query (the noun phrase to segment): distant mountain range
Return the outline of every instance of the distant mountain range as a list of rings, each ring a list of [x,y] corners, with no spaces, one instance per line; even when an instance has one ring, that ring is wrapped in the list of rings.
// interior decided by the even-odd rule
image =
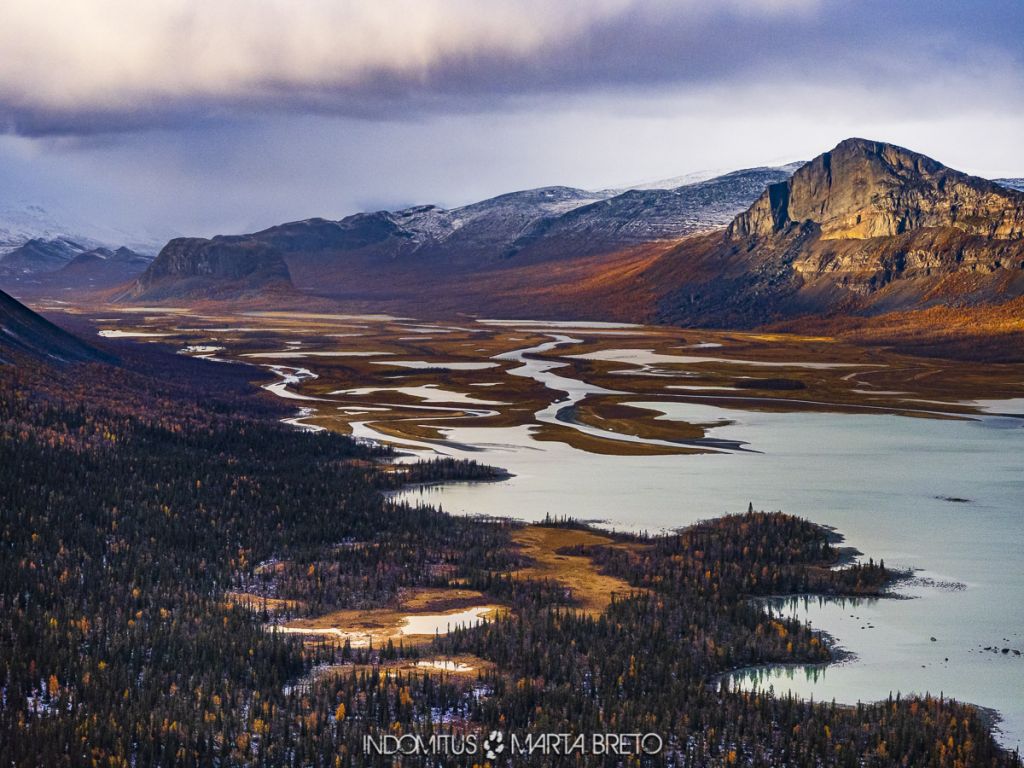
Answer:
[[[91,287],[107,301],[245,300],[254,305],[307,306],[314,304],[438,316],[463,312],[492,315],[605,319],[739,328],[794,323],[817,327],[868,323],[878,317],[945,307],[963,317],[984,308],[999,331],[1024,337],[1024,180],[987,180],[955,171],[924,155],[886,143],[854,138],[804,164],[742,170],[675,186],[654,183],[624,190],[587,191],[563,186],[514,192],[452,210],[430,205],[352,215],[337,221],[317,218],[287,223],[251,234],[172,239],[137,278],[146,258],[130,251],[97,251],[64,236],[27,242],[3,255],[0,272],[45,264],[46,275],[32,277],[45,291],[71,285]]]
[[[734,215],[747,207],[769,184],[787,179],[793,167],[747,169],[674,188],[594,192],[566,187],[550,187],[511,193],[451,210],[429,205],[400,210],[357,214],[338,221],[312,219],[288,223],[248,235],[215,237],[210,239],[184,238],[170,241],[149,270],[122,296],[129,299],[246,295],[265,287],[280,291],[288,286],[338,298],[377,296],[403,284],[419,285],[423,271],[434,280],[458,281],[459,277],[485,271],[586,257],[657,242],[674,241],[686,235],[726,225]]]
[[[60,236],[49,239],[32,238],[12,248],[0,256],[0,274],[18,276],[36,275],[57,271],[69,263],[76,257],[88,250],[88,246],[64,236]]]
[[[141,274],[153,262],[153,257],[144,256],[126,247],[122,247],[112,250],[103,246],[87,251],[81,252],[61,267],[56,274],[61,283],[76,285],[83,288],[92,288],[109,287],[123,283]]]
[[[37,205],[23,204],[0,208],[0,286],[22,290],[38,291],[57,288],[84,289],[107,287],[133,278],[144,270],[166,240],[87,223],[61,212],[53,213]],[[73,262],[77,262],[73,268],[66,270]]]
[[[56,217],[41,206],[26,203],[18,205],[10,205],[0,209],[0,260],[7,253],[23,245],[30,240],[57,240],[65,238],[82,244],[87,247],[99,245],[99,241],[93,242],[82,232],[76,232],[74,227],[61,222]]]
[[[434,315],[469,312],[526,316],[570,316],[727,327],[750,327],[802,318],[868,317],[935,306],[992,306],[1024,295],[1024,196],[1015,180],[990,181],[955,171],[919,153],[881,142],[853,138],[797,167],[747,169],[676,187],[594,193],[562,186],[508,194],[451,211],[432,206],[354,215],[338,221],[314,219],[284,224],[254,234],[171,240],[144,274],[117,295],[122,300],[160,301],[187,298],[242,298],[298,303],[316,296],[326,301]]]
[[[125,247],[112,249],[101,246],[89,248],[67,237],[59,237],[51,239],[31,239],[0,256],[0,280],[5,287],[35,294],[64,290],[87,292],[96,289],[109,288],[135,278],[145,271],[153,260],[152,256],[145,256]]]
[[[83,216],[56,207],[47,207],[28,201],[0,203],[0,256],[32,239],[48,240],[67,239],[80,244],[87,249],[103,246],[124,246],[146,255],[155,255],[170,237],[167,232],[151,232],[140,230],[126,230],[89,220]]]

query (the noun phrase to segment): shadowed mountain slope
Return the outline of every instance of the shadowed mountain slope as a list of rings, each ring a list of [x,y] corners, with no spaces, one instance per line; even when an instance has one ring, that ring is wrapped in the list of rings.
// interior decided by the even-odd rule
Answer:
[[[29,309],[4,292],[0,291],[0,364],[10,364],[18,354],[25,354],[39,359],[61,363],[109,360],[109,357]]]

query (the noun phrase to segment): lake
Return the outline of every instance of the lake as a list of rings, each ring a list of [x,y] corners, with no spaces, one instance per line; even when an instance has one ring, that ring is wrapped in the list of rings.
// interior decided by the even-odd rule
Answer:
[[[349,428],[354,435],[407,447],[412,458],[440,453],[500,466],[515,476],[503,482],[450,484],[405,490],[398,497],[438,505],[451,514],[501,516],[533,521],[566,515],[615,528],[659,532],[753,507],[796,514],[839,530],[847,544],[890,567],[913,569],[915,577],[897,590],[903,598],[864,601],[790,600],[765,607],[798,616],[831,635],[853,658],[821,669],[777,668],[739,671],[732,683],[847,703],[885,699],[891,692],[944,694],[999,711],[1002,743],[1017,748],[1024,734],[1024,647],[1024,405],[1019,368],[989,370],[896,356],[819,341],[603,324],[462,320],[457,324],[399,322],[395,318],[359,317],[362,327],[350,334],[352,317],[273,313],[265,321],[277,325],[233,336],[239,317],[210,318],[209,328],[176,329],[175,342],[201,349],[224,347],[217,357],[253,361],[286,351],[307,367],[262,363],[278,380],[264,387],[303,410],[291,422],[302,428]],[[615,419],[583,421],[574,407],[597,401],[642,408],[653,420],[705,425],[703,438],[680,440],[627,435]],[[683,455],[615,455],[578,449],[563,437],[573,434],[619,446],[707,451]],[[118,329],[127,334],[164,333],[178,318],[155,318]],[[770,382],[799,383],[797,393],[741,390],[768,374]],[[538,439],[543,429],[558,430],[556,439]],[[386,421],[390,435],[375,429]]]
[[[916,569],[916,579],[899,590],[908,600],[873,600],[854,606],[815,600],[791,604],[784,609],[827,631],[857,658],[811,675],[782,668],[759,676],[737,675],[739,683],[845,703],[883,699],[891,692],[944,694],[998,710],[1003,744],[1020,746],[1024,731],[1024,657],[982,650],[986,647],[1024,649],[1024,421],[992,415],[973,420],[939,420],[880,414],[768,413],[696,404],[642,403],[691,422],[732,421],[711,431],[712,436],[743,441],[749,452],[678,456],[603,456],[529,438],[529,427],[445,430],[451,442],[472,445],[483,452],[440,447],[443,453],[502,466],[516,475],[502,483],[444,485],[408,491],[402,497],[437,504],[450,513],[495,515],[538,521],[546,515],[568,515],[621,528],[655,531],[683,526],[700,519],[745,510],[749,501],[757,508],[784,510],[836,528],[850,545],[887,565]]]

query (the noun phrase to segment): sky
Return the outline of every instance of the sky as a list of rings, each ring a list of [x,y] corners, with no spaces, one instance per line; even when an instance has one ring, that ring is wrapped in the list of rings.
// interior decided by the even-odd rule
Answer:
[[[0,209],[34,202],[79,220],[155,237],[252,231],[284,221],[425,203],[452,207],[512,190],[558,184],[594,189],[623,186],[704,170],[726,170],[809,159],[851,135],[888,141],[925,153],[953,167],[987,177],[1024,175],[1024,0],[558,0],[5,0],[0,6]]]

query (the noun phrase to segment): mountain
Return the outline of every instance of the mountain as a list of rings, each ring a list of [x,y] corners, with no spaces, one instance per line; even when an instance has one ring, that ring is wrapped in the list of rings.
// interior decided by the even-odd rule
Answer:
[[[153,260],[124,246],[113,250],[101,247],[80,253],[53,274],[51,279],[67,287],[107,287],[117,285],[141,275]]]
[[[1006,188],[1007,188],[1019,191],[1024,191],[1024,178],[1001,178],[993,180],[998,184]]]
[[[172,241],[143,275],[120,297],[126,300],[166,300],[196,296],[341,306],[360,311],[388,311],[434,317],[467,311],[492,316],[604,319],[704,327],[744,328],[782,325],[839,332],[887,317],[888,327],[924,336],[940,331],[932,323],[968,328],[980,317],[1008,344],[1006,333],[1024,336],[1019,308],[1024,300],[1024,191],[962,173],[911,150],[877,141],[850,138],[789,173],[787,168],[748,169],[675,188],[602,193],[557,187],[514,193],[453,210],[429,206],[354,215],[338,221],[315,219],[281,225],[250,235]]]
[[[118,228],[98,223],[55,206],[43,206],[33,202],[22,201],[0,204],[0,256],[23,245],[33,239],[48,240],[67,239],[82,245],[85,249],[121,244],[143,254],[155,254],[168,239],[170,233]]]
[[[695,184],[735,173],[726,169],[719,170],[710,170],[698,171],[678,176],[635,184],[618,190],[616,194],[632,190],[667,190]],[[805,161],[797,161],[780,166],[774,166],[767,169],[781,172],[788,176],[805,163]]]
[[[723,232],[685,242],[661,259],[647,279],[661,279],[668,288],[658,301],[656,318],[673,323],[748,327],[804,315],[869,315],[952,302],[967,306],[1006,302],[1024,293],[1024,193],[947,168],[931,158],[894,145],[851,138],[798,169],[788,181],[770,185],[748,210],[738,215]]]
[[[24,355],[52,362],[66,363],[108,360],[107,356],[30,310],[7,294],[0,290],[0,364],[15,364],[17,356]]]
[[[65,212],[51,210],[35,204],[21,203],[0,207],[0,287],[25,296],[43,296],[70,290],[106,288],[127,281],[144,271],[150,259],[146,254],[156,253],[161,242],[144,233],[121,231],[114,228],[89,223]],[[121,247],[115,249],[110,243],[121,243]]]
[[[212,241],[198,238],[180,238],[170,241],[146,270],[119,298],[126,300],[137,298],[160,299],[168,297],[211,298],[230,297],[270,290],[290,290],[292,286],[288,268],[278,252],[269,245],[244,237],[219,237]]]
[[[994,239],[1020,239],[1024,233],[1024,212],[1020,204],[1021,196],[996,183],[950,169],[930,158],[890,144],[850,138],[797,170],[787,182],[770,185],[749,210],[736,218],[727,235],[736,238],[773,235],[802,223],[815,223],[821,240],[887,238],[920,229],[948,227]]]
[[[47,241],[65,238],[89,247],[99,244],[62,223],[42,206],[26,203],[0,207],[0,259],[6,254],[24,245],[31,240],[40,240]]]
[[[0,287],[15,291],[23,296],[32,297],[52,296],[62,292],[109,288],[126,282],[140,275],[149,265],[152,259],[125,247],[114,250],[103,247],[87,249],[79,243],[64,238],[49,240],[33,239],[0,256]]]
[[[509,256],[524,252],[559,257],[570,255],[588,255],[600,251],[610,251],[659,240],[677,239],[686,234],[725,226],[770,184],[783,181],[789,177],[791,168],[764,168],[742,170],[671,189],[631,189],[615,196],[574,209],[560,216],[540,220],[513,242],[508,250]]]
[[[120,298],[159,300],[176,296],[227,296],[232,293],[250,293],[265,288],[286,289],[294,286],[334,294],[350,290],[353,275],[377,272],[383,281],[394,269],[420,269],[432,260],[448,271],[469,266],[483,254],[500,253],[524,228],[541,216],[554,215],[594,200],[594,194],[561,186],[509,194],[451,211],[427,204],[402,210],[355,214],[338,221],[317,218],[283,224],[250,235],[172,240],[160,253],[154,263]]]
[[[225,297],[231,291],[232,271],[221,280],[211,274],[189,273],[190,265],[198,269],[205,259],[232,260],[239,264],[258,253],[262,263],[253,270],[263,276],[241,288],[250,293],[263,281],[281,288],[283,271],[277,265],[272,274],[263,274],[275,256],[284,261],[293,287],[337,299],[379,300],[404,296],[422,297],[425,290],[444,292],[454,283],[482,274],[577,258],[598,256],[660,240],[675,240],[693,232],[721,226],[746,207],[770,184],[787,178],[788,169],[760,168],[737,172],[676,188],[594,192],[567,187],[551,187],[515,192],[451,210],[429,205],[399,210],[357,214],[338,221],[314,219],[288,223],[248,235],[187,240],[193,261],[181,259],[182,241],[171,241],[144,275],[123,296],[158,300],[213,292]]]
[[[0,274],[15,276],[33,275],[55,271],[65,266],[77,256],[85,252],[87,248],[78,242],[62,237],[51,239],[34,238],[0,255]]]
[[[509,258],[516,250],[515,243],[530,232],[539,222],[555,220],[606,197],[606,193],[597,193],[566,187],[547,187],[538,189],[510,193],[449,211],[437,209],[439,217],[447,223],[445,229],[435,229],[431,240],[418,249],[425,258],[437,258],[446,262],[477,266],[483,261]]]

